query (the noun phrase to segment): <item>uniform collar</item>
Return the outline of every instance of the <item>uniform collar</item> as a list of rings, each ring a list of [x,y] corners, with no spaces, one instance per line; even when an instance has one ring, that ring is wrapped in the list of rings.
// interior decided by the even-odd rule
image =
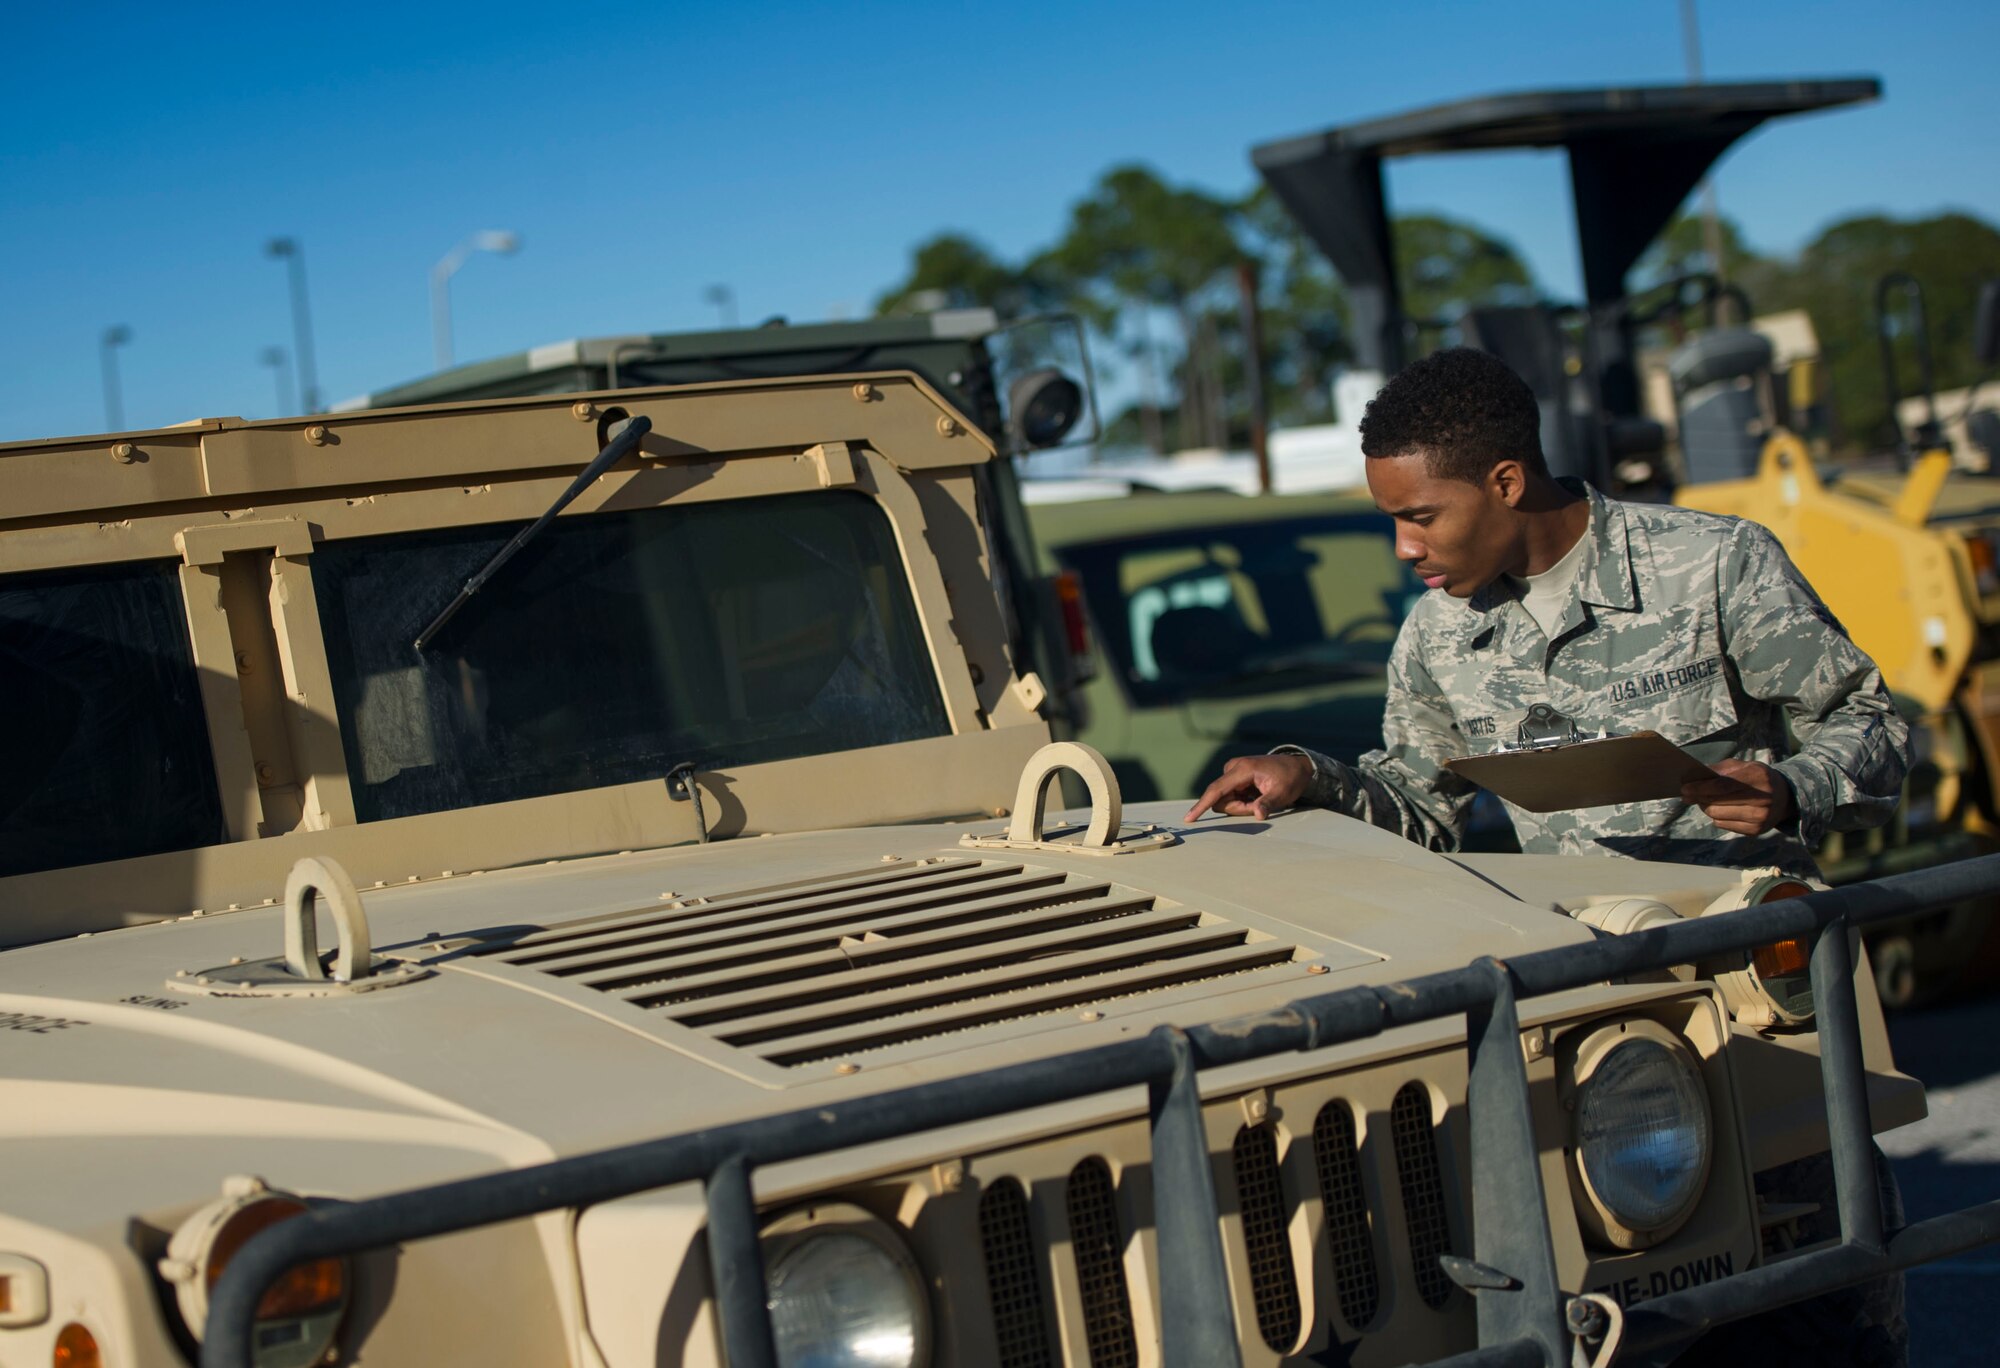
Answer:
[[[1629,611],[1638,607],[1630,531],[1622,503],[1605,498],[1599,491],[1577,479],[1563,476],[1558,482],[1569,491],[1588,499],[1590,519],[1583,538],[1588,543],[1578,572],[1579,598],[1587,603]],[[1496,578],[1466,601],[1467,610],[1482,615],[1518,596],[1504,576]]]
[[[1590,505],[1590,523],[1585,535],[1593,543],[1579,572],[1582,599],[1593,604],[1630,611],[1639,607],[1633,563],[1634,551],[1624,505],[1603,496],[1600,492],[1578,480],[1565,477],[1560,481],[1567,489],[1584,494]]]

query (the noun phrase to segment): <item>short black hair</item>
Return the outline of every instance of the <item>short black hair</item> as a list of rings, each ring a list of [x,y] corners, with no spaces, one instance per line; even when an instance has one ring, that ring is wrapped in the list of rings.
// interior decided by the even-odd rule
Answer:
[[[1365,457],[1395,457],[1423,453],[1431,475],[1478,484],[1500,460],[1515,459],[1535,474],[1549,474],[1540,440],[1540,411],[1532,389],[1496,355],[1475,348],[1457,347],[1434,352],[1396,373],[1368,405],[1359,427]]]

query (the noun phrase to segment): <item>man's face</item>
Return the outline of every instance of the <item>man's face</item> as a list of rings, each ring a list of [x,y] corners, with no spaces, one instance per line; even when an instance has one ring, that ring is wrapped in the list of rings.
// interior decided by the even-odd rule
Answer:
[[[1453,597],[1467,599],[1507,570],[1520,556],[1520,531],[1514,505],[1519,500],[1520,468],[1515,462],[1500,462],[1481,484],[1433,476],[1421,452],[1395,457],[1368,457],[1364,463],[1368,485],[1377,507],[1394,519],[1397,557],[1410,565],[1428,588],[1442,588]]]

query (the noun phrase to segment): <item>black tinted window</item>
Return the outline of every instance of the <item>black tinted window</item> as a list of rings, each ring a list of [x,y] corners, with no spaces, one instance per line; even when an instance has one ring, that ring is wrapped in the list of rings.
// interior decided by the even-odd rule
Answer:
[[[495,576],[419,655],[411,642],[469,577],[515,533],[515,524],[332,542],[316,549],[313,565],[358,816],[374,820],[661,777],[682,761],[709,769],[861,748],[944,734],[949,728],[890,527],[878,506],[862,495],[828,492],[561,518]]]
[[[223,840],[222,818],[176,569],[170,562],[0,577],[0,732],[4,732],[5,763],[0,763],[0,876],[198,847]]]

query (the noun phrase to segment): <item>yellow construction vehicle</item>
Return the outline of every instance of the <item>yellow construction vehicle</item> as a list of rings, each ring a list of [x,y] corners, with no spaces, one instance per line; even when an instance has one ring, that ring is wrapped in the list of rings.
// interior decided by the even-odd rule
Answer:
[[[1880,97],[1880,82],[1866,78],[1506,93],[1413,110],[1258,145],[1251,157],[1272,192],[1334,264],[1349,294],[1357,366],[1389,375],[1406,363],[1419,329],[1405,313],[1383,170],[1389,158],[1527,147],[1566,152],[1584,289],[1580,303],[1478,303],[1450,321],[1462,341],[1500,355],[1532,388],[1542,409],[1541,442],[1553,471],[1630,499],[1673,498],[1687,506],[1748,517],[1771,528],[1858,642],[1876,658],[1914,722],[1919,754],[1899,816],[1888,830],[1828,844],[1817,856],[1834,883],[1952,858],[2000,841],[2000,476],[1951,469],[1937,412],[1919,291],[1908,277],[1891,277],[1877,289],[1885,338],[1891,301],[1905,304],[1893,331],[1915,338],[1929,403],[1884,470],[1817,471],[1797,433],[1819,396],[1810,363],[1748,324],[1752,311],[1744,292],[1702,272],[1633,288],[1633,268],[1710,166],[1735,141],[1768,121],[1868,103]],[[2000,972],[2000,945],[1986,957],[1983,920],[1952,913],[1878,931],[1870,945],[1885,999],[1892,1004]],[[1666,391],[1654,407],[1641,374],[1645,341],[1700,319],[1700,328],[1666,359]],[[2000,285],[1982,294],[1975,348],[1987,366],[2000,357]],[[2000,448],[2000,414],[1978,412],[1961,400],[1967,444]]]
[[[1917,753],[1904,803],[1889,828],[1832,837],[1819,854],[1826,873],[1838,882],[2000,847],[2000,477],[1956,470],[1930,398],[1926,420],[1899,432],[1895,464],[1820,470],[1798,435],[1769,421],[1754,471],[1746,477],[1683,483],[1674,496],[1684,506],[1753,519],[1770,529],[1856,641],[1871,655],[1911,719]],[[1880,988],[1891,1005],[1905,1004],[2000,962],[2000,946],[1990,945],[1986,919],[1961,909],[1886,929],[1870,945]],[[1684,448],[1700,430],[1697,396],[1706,388],[1721,407],[1710,425],[1755,432],[1753,368],[1736,375],[1721,375],[1713,358],[1745,355],[1746,329],[1718,329],[1690,344],[1671,363]],[[1933,394],[1920,287],[1901,274],[1879,283],[1878,312],[1892,415],[1900,389],[1888,337],[1895,294],[1904,295],[1927,398]],[[1975,347],[1985,365],[2000,359],[2000,287],[1983,291]],[[1811,379],[1793,374],[1791,391],[1810,390]],[[1697,461],[1684,450],[1683,463],[1692,471]]]

